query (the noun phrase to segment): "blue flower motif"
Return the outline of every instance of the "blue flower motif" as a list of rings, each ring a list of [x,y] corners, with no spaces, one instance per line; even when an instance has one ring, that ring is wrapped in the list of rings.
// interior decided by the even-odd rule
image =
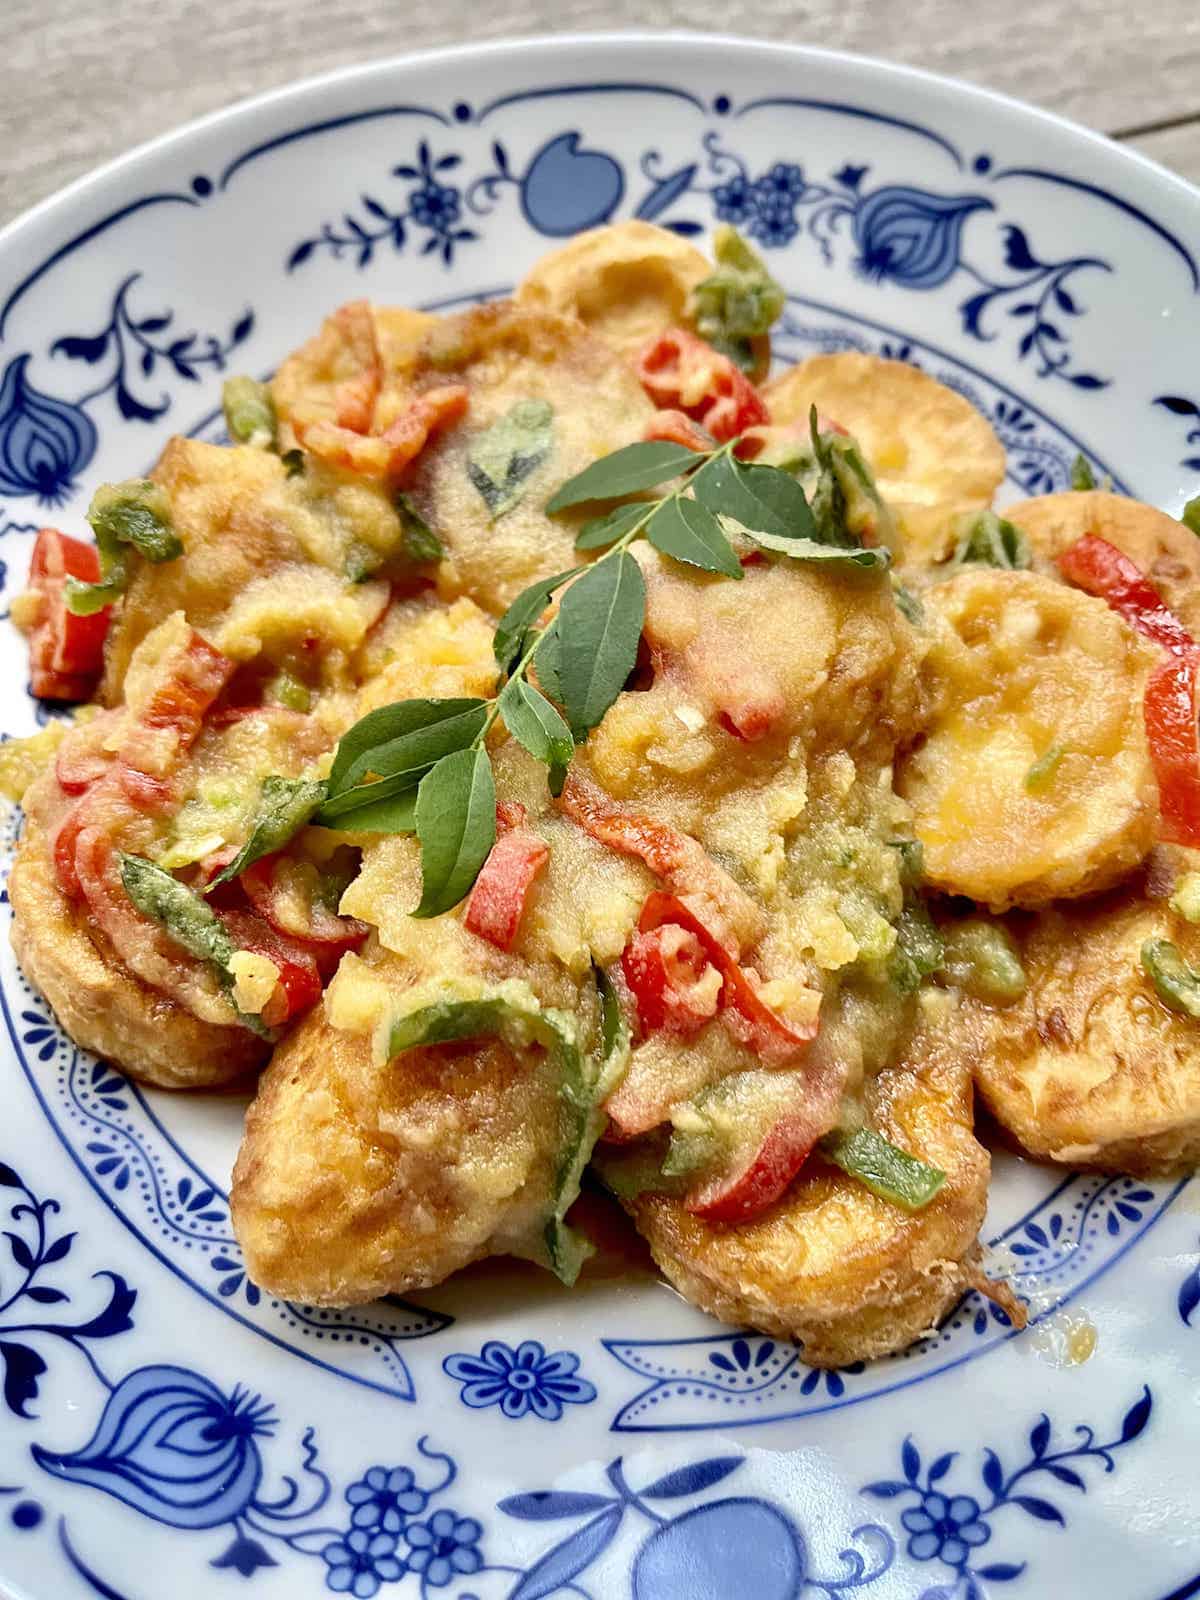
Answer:
[[[141,1367],[113,1388],[91,1441],[75,1453],[57,1454],[34,1444],[32,1451],[40,1466],[60,1478],[98,1488],[142,1513],[170,1526],[187,1529],[215,1527],[240,1515],[256,1494],[264,1470],[255,1437],[269,1435],[273,1425],[268,1406],[237,1388],[228,1397],[205,1377],[172,1365]]]
[[[409,1468],[401,1466],[389,1469],[378,1465],[370,1468],[361,1480],[355,1481],[346,1491],[346,1500],[352,1508],[351,1523],[354,1528],[375,1529],[392,1534],[401,1532],[409,1518],[421,1514],[430,1499],[427,1492],[415,1486],[415,1476]]]
[[[960,236],[965,218],[978,209],[992,209],[992,202],[981,196],[940,196],[909,186],[888,186],[868,194],[854,210],[854,240],[860,252],[858,266],[865,277],[878,281],[891,281],[912,289],[932,290],[950,278],[960,265]]]
[[[543,1420],[556,1421],[562,1416],[564,1403],[587,1403],[597,1398],[594,1385],[574,1375],[580,1363],[577,1355],[566,1351],[548,1355],[540,1341],[526,1340],[515,1350],[498,1340],[486,1341],[479,1358],[464,1354],[451,1355],[443,1363],[444,1371],[464,1385],[460,1399],[474,1409],[498,1405],[509,1418],[519,1418],[531,1411]]]
[[[326,1585],[329,1590],[340,1593],[350,1593],[358,1600],[371,1600],[383,1582],[395,1581],[404,1575],[406,1568],[404,1560],[396,1555],[397,1540],[394,1534],[353,1529],[341,1540],[331,1542],[320,1552],[327,1566]]]
[[[37,391],[26,378],[29,354],[21,354],[9,360],[0,383],[0,494],[35,495],[43,505],[61,504],[73,491],[77,475],[87,467],[96,451],[97,437],[95,426],[80,407]]]
[[[750,236],[767,247],[776,248],[789,244],[799,233],[800,225],[795,215],[795,201],[788,195],[769,190],[764,193],[756,193],[755,213],[748,226]]]
[[[778,198],[790,200],[798,199],[805,193],[807,186],[802,169],[799,165],[779,162],[774,165],[756,181],[753,187],[756,197],[765,202]]]
[[[717,219],[734,224],[745,223],[754,206],[754,197],[751,184],[745,174],[738,174],[713,189],[712,193]]]
[[[461,208],[459,190],[453,186],[443,185],[431,180],[423,187],[413,191],[410,200],[411,215],[418,224],[438,233],[444,233],[459,219]]]
[[[410,1525],[404,1534],[409,1546],[408,1567],[421,1576],[423,1586],[444,1587],[456,1576],[465,1576],[478,1572],[484,1563],[479,1547],[482,1530],[480,1523],[472,1518],[461,1518],[451,1509],[439,1509],[427,1522]]]
[[[991,1537],[991,1529],[982,1518],[978,1501],[969,1495],[961,1494],[950,1497],[935,1491],[923,1494],[920,1505],[905,1510],[901,1517],[902,1526],[910,1535],[907,1547],[908,1553],[914,1560],[925,1561],[936,1558],[951,1566],[964,1566],[972,1548],[986,1544]]]

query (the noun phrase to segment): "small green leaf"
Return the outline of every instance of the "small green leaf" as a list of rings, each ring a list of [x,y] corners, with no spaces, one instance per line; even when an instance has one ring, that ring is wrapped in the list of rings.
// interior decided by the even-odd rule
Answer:
[[[670,557],[709,572],[718,573],[739,580],[744,574],[739,560],[713,513],[697,500],[675,496],[662,502],[646,527],[647,538],[654,547]]]
[[[563,776],[574,752],[574,745],[570,729],[552,704],[535,688],[523,679],[514,679],[506,685],[499,698],[500,715],[509,731],[532,756]],[[561,775],[557,784],[561,792]]]
[[[345,814],[328,826],[355,833],[403,834],[415,832],[418,789],[416,784],[402,791],[373,800],[369,800]],[[319,814],[314,820],[320,826]]]
[[[222,393],[222,407],[227,430],[233,442],[265,449],[273,448],[276,440],[276,415],[269,386],[246,376],[234,376],[225,381]]]
[[[547,504],[546,511],[551,514],[591,500],[615,499],[653,487],[697,466],[709,457],[705,454],[663,440],[631,444],[603,457],[562,484]]]
[[[592,519],[584,524],[575,541],[576,550],[600,549],[612,544],[629,532],[641,521],[649,517],[654,508],[654,502],[638,501],[616,507],[601,517]]]
[[[551,452],[553,408],[544,400],[532,399],[519,402],[472,443],[467,460],[467,474],[483,499],[494,521],[518,504],[525,492],[526,481]]]
[[[110,562],[108,578],[97,582],[87,582],[68,576],[65,585],[65,597],[67,608],[73,615],[90,616],[111,605],[121,596],[127,586],[127,571],[124,561]]]
[[[538,643],[536,654],[533,659],[533,665],[540,687],[546,695],[561,705],[563,701],[561,670],[561,639],[555,619]]]
[[[421,781],[416,806],[416,829],[422,851],[422,898],[413,915],[425,919],[449,911],[469,893],[496,839],[496,796],[490,760],[485,749],[463,749],[443,757]]]
[[[1025,570],[1031,566],[1031,553],[1027,538],[1021,529],[988,509],[967,519],[955,548],[953,560],[956,564],[977,563],[1005,570]]]
[[[493,643],[494,656],[502,671],[506,673],[523,654],[529,629],[543,613],[554,591],[583,569],[578,567],[537,581],[519,594],[504,613],[497,626]]]
[[[803,488],[792,475],[778,468],[767,466],[744,466],[728,455],[720,455],[702,468],[693,481],[695,497],[712,512],[729,515],[745,526],[783,538],[814,538],[816,533],[813,516]]]
[[[827,1159],[861,1182],[874,1193],[910,1211],[917,1211],[929,1204],[943,1187],[946,1176],[944,1172],[902,1150],[874,1130],[865,1127],[852,1132],[837,1132],[822,1139],[820,1149]]]
[[[1094,490],[1099,486],[1094,470],[1089,462],[1082,453],[1078,453],[1072,464],[1070,480],[1072,491],[1087,491]]]
[[[1200,537],[1200,494],[1186,504],[1181,515],[1181,522],[1193,533]]]
[[[890,566],[891,552],[884,546],[866,547],[818,543],[812,539],[782,538],[746,527],[733,518],[721,516],[717,519],[731,536],[741,536],[766,549],[799,561],[849,565],[868,570],[882,570]]]
[[[481,725],[486,712],[486,702],[476,698],[453,698],[449,699],[409,699],[378,708],[362,718],[343,735],[338,745],[328,780],[330,794],[333,798],[360,781],[367,771],[386,772],[374,762],[399,741],[467,715],[477,716]],[[440,749],[430,760],[449,752]],[[465,742],[469,744],[474,737],[473,731]],[[390,771],[402,770],[392,764]]]
[[[565,592],[558,617],[561,658],[561,688],[568,721],[577,739],[596,727],[619,694],[636,662],[645,609],[645,585],[639,566],[626,550],[590,566]]]
[[[395,496],[394,504],[402,527],[402,551],[405,559],[414,564],[426,564],[439,561],[445,553],[443,543],[417,510],[408,494],[400,493]]]
[[[1162,1002],[1176,1012],[1200,1020],[1200,975],[1184,959],[1174,943],[1161,939],[1151,939],[1144,943],[1141,950],[1142,964]]]
[[[263,780],[258,804],[249,836],[236,856],[208,885],[209,890],[236,877],[255,861],[282,848],[300,828],[306,825],[326,796],[327,788],[325,782],[269,776]]]

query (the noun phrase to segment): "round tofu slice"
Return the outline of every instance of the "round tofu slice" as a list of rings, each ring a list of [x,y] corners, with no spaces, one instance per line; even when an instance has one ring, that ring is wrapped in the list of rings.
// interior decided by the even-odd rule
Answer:
[[[904,1062],[884,1071],[866,1090],[869,1121],[896,1144],[946,1172],[946,1182],[932,1203],[913,1215],[876,1196],[853,1179],[814,1160],[782,1199],[762,1217],[741,1226],[720,1226],[690,1215],[679,1198],[646,1192],[624,1202],[667,1280],[689,1301],[722,1320],[801,1342],[807,1364],[836,1367],[903,1349],[937,1324],[977,1276],[977,1237],[986,1206],[990,1159],[972,1133],[971,1060],[961,1049],[961,1033],[953,1018],[918,1035]],[[619,1173],[621,1160],[637,1159],[617,1153],[602,1157]]]
[[[1086,534],[1098,535],[1123,552],[1147,574],[1171,610],[1194,632],[1200,634],[1200,541],[1180,522],[1160,510],[1124,496],[1102,491],[1063,492],[1025,501],[1004,510],[1006,518],[1022,529],[1028,537],[1036,563],[1051,571],[1062,552]]]
[[[966,570],[924,596],[937,627],[926,665],[934,707],[925,738],[905,760],[898,777],[898,790],[911,804],[928,883],[999,910],[1093,892],[1113,884],[1140,863],[1155,842],[1157,793],[1147,749],[1142,710],[1144,683],[1156,653],[1101,601],[1033,572]]]
[[[643,221],[631,220],[579,234],[535,264],[516,292],[517,303],[532,309],[577,317],[589,330],[625,357],[633,357],[654,335],[686,322],[691,291],[714,272],[713,265],[699,250],[669,231]]]
[[[1163,902],[1122,895],[1013,920],[1029,984],[1020,1003],[997,1010],[969,1001],[963,1009],[977,1032],[980,1050],[975,1082],[990,1111],[1014,1139],[1033,1156],[1067,1164],[1151,1176],[1193,1169],[1200,1159],[1200,1022],[1164,1006],[1140,962],[1141,947],[1149,939],[1170,939],[1193,965],[1200,963],[1200,929],[1181,921]]]
[[[990,423],[965,397],[910,364],[851,351],[810,357],[782,374],[762,390],[774,424],[794,425],[806,434],[811,406],[855,436],[876,478],[877,487],[897,518],[901,537],[900,560],[905,563],[929,564],[946,558],[954,545],[956,520],[961,514],[988,508],[1005,475],[1004,450]]]

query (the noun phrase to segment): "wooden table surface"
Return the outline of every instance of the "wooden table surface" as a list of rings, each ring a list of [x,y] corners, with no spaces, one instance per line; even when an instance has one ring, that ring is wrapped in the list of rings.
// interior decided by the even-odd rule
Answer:
[[[640,0],[451,0],[430,7],[393,0],[185,0],[3,0],[4,65],[0,81],[0,224],[99,163],[161,132],[258,91],[341,65],[461,41],[622,26],[720,30],[783,42],[818,44],[891,58],[1006,91],[1100,129],[1200,183],[1200,4],[1195,0],[1154,0],[1137,7],[1124,0],[1002,0],[988,5],[952,0],[664,0],[651,10]]]

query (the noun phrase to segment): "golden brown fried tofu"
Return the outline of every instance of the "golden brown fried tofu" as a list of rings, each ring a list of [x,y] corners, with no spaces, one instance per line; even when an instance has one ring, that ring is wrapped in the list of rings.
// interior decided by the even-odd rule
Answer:
[[[1143,726],[1142,695],[1156,653],[1102,602],[1039,573],[970,569],[927,591],[925,601],[939,624],[925,667],[935,708],[925,736],[899,769],[898,790],[911,804],[928,883],[947,892],[968,896],[997,910],[1016,905],[1028,907],[1105,888],[1136,867],[1153,845],[1157,827],[1157,794]]]
[[[674,233],[637,219],[580,233],[538,261],[516,291],[517,302],[533,309],[574,316],[620,354],[633,358],[652,336],[687,322],[691,292],[713,273],[713,264],[701,252]]]
[[[806,432],[810,406],[855,436],[900,527],[899,561],[917,566],[943,560],[952,550],[959,516],[988,507],[1004,476],[1004,450],[990,423],[965,397],[910,364],[852,352],[813,356],[780,375],[762,389],[773,423],[791,424]]]
[[[77,1044],[112,1060],[137,1079],[168,1089],[201,1089],[232,1082],[262,1064],[270,1045],[241,1027],[205,1021],[135,977],[120,961],[85,912],[62,893],[55,874],[47,836],[34,822],[27,821],[8,882],[14,917],[11,942],[26,976],[45,994],[62,1026]]]
[[[1148,939],[1168,939],[1194,964],[1200,956],[1200,930],[1175,915],[1165,902],[1125,891],[1074,906],[1049,909],[1035,919],[1013,918],[1010,929],[1018,941],[1029,984],[1022,1001],[996,1010],[971,1000],[964,1004],[964,1016],[979,1042],[976,1084],[990,1112],[1024,1149],[1034,1156],[1067,1164],[1151,1176],[1189,1170],[1200,1161],[1200,1021],[1167,1008],[1141,964],[1141,949]]]
[[[290,476],[277,454],[247,446],[224,448],[177,436],[169,442],[152,476],[169,495],[173,528],[185,547],[181,557],[155,566],[131,556],[133,575],[109,633],[102,696],[109,705],[119,702],[132,653],[151,630],[176,610],[234,660],[247,660],[262,654],[281,662],[311,637],[321,640],[321,657],[342,657],[356,649],[387,602],[387,586],[379,582],[350,583],[352,562],[381,562],[401,543],[402,529],[395,509],[381,486],[340,473],[309,457],[303,472]]]
[[[442,539],[447,553],[438,573],[439,590],[446,596],[465,594],[493,613],[502,611],[520,590],[536,579],[577,565],[574,541],[580,523],[593,509],[550,519],[544,505],[560,484],[605,454],[639,439],[654,411],[629,365],[574,317],[500,301],[444,321],[426,338],[413,371],[414,385],[465,383],[470,397],[465,418],[431,443],[418,460],[410,485],[413,503]],[[518,406],[539,403],[548,426],[548,447],[529,471],[521,471],[515,497],[496,500],[493,473],[501,473],[499,461],[487,455],[487,433]]]
[[[383,1066],[375,1061],[369,1035],[332,1028],[320,1006],[277,1051],[249,1110],[231,1197],[232,1219],[252,1279],[274,1295],[315,1304],[345,1305],[434,1285],[465,1265],[488,1254],[513,1254],[543,1260],[542,1229],[550,1202],[558,1144],[559,1106],[557,1071],[538,1051],[515,1053],[495,1039],[410,1051]],[[402,985],[403,971],[392,961],[391,979]]]
[[[977,1236],[986,1208],[989,1156],[972,1134],[971,1060],[950,1014],[918,1033],[904,1059],[867,1085],[866,1108],[869,1122],[900,1147],[945,1171],[945,1186],[925,1209],[912,1215],[875,1196],[852,1178],[814,1161],[773,1208],[747,1225],[721,1226],[690,1216],[680,1199],[647,1192],[624,1202],[666,1278],[686,1299],[727,1323],[744,1324],[802,1343],[806,1363],[834,1367],[902,1349],[938,1323],[977,1274]],[[599,1168],[619,1186],[622,1163],[638,1159],[606,1145]]]
[[[1127,555],[1150,577],[1171,610],[1194,632],[1200,629],[1200,541],[1182,524],[1162,511],[1124,496],[1102,491],[1063,492],[1025,501],[1006,509],[1004,515],[1027,534],[1037,565],[1052,571],[1061,552],[1087,533],[1099,535]]]

